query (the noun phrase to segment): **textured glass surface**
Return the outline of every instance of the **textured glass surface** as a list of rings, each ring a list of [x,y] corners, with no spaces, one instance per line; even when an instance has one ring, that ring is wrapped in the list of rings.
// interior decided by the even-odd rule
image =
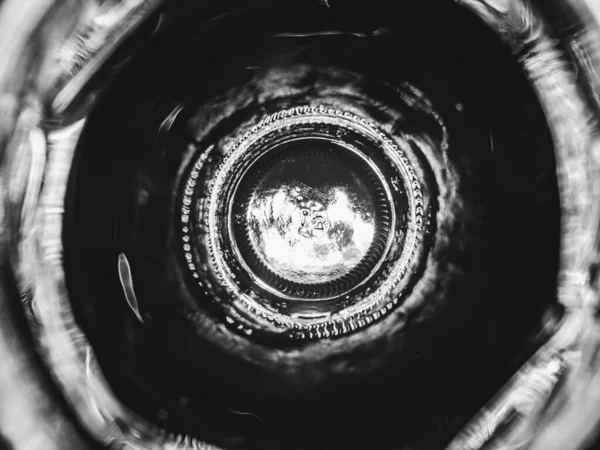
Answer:
[[[396,2],[287,1],[6,0],[0,3],[0,126],[2,245],[0,328],[0,448],[53,448],[318,450],[364,448],[449,449],[584,449],[592,443],[600,419],[597,344],[599,186],[598,129],[599,6],[597,2],[496,0]]]

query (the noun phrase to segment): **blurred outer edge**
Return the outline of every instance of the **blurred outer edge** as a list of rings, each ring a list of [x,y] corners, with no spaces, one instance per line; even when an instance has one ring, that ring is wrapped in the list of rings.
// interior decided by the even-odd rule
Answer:
[[[0,447],[5,446],[9,449],[28,450],[60,450],[68,448],[85,450],[91,448],[74,425],[63,401],[45,374],[37,357],[32,350],[31,338],[15,301],[17,295],[11,275],[8,250],[10,238],[7,229],[7,204],[0,203],[2,226],[0,233],[0,429]],[[41,82],[32,76],[43,62],[36,58],[47,46],[60,45],[66,37],[55,35],[48,39],[50,31],[47,26],[51,19],[71,22],[64,27],[69,33],[78,17],[83,2],[69,0],[64,2],[57,8],[51,8],[54,2],[50,0],[6,0],[0,7],[0,156],[1,160],[0,179],[0,192],[6,200],[9,180],[6,168],[10,156],[6,150],[13,138],[19,140],[17,128],[22,103],[30,101],[23,98],[25,89]],[[29,120],[21,120],[21,124],[34,124]],[[14,77],[15,73],[20,73],[21,77]],[[30,107],[27,116],[32,117]]]
[[[0,354],[2,358],[0,365],[0,450],[4,450],[3,444],[9,450],[51,450],[78,449],[85,450],[93,448],[75,427],[64,402],[46,377],[36,356],[31,349],[32,344],[21,328],[26,326],[22,320],[18,320],[14,305],[8,305],[15,293],[8,293],[6,287],[7,270],[4,263],[0,271],[3,280],[0,286]]]
[[[545,110],[553,128],[559,151],[558,165],[563,211],[563,239],[559,280],[559,299],[568,313],[557,334],[533,356],[489,404],[485,406],[451,444],[449,450],[497,450],[501,449],[558,450],[579,450],[596,448],[600,423],[600,327],[598,321],[600,258],[599,208],[600,188],[600,27],[600,0],[455,0],[471,7],[492,24],[495,17],[506,16],[514,28],[500,31],[514,34],[515,39],[527,39],[525,43],[540,42],[543,54],[529,53],[532,82],[538,88],[560,92],[585,100],[582,109],[569,104],[572,116]],[[530,8],[540,12],[548,23],[540,27]],[[576,139],[570,140],[568,127],[572,127]],[[524,42],[520,42],[519,56],[526,54],[521,52]]]
[[[3,200],[0,204],[0,215],[2,222],[0,230],[0,450],[60,450],[71,449],[84,450],[99,448],[80,428],[34,351],[34,343],[19,305],[19,294],[12,274],[10,249],[12,236],[7,225],[16,219],[10,215],[11,209],[18,214],[22,192],[20,187],[12,188],[11,167],[23,165],[30,132],[38,126],[42,116],[43,97],[58,81],[60,67],[49,55],[56,55],[83,18],[87,6],[93,4],[82,0],[6,0],[0,3],[0,193]]]
[[[577,450],[600,448],[600,378],[600,325],[598,317],[600,290],[598,268],[600,264],[600,224],[596,224],[597,229],[594,244],[587,255],[581,255],[586,259],[582,263],[589,267],[586,281],[589,297],[583,300],[589,303],[590,314],[589,325],[582,339],[582,350],[581,363],[577,369],[567,377],[565,388],[554,403],[560,405],[552,416],[542,421],[534,438],[529,446],[530,450]],[[583,54],[574,56],[578,58],[580,74],[590,89],[589,101],[595,103],[590,107],[594,110],[593,127],[596,136],[590,137],[590,148],[586,149],[591,165],[588,170],[597,177],[600,164],[600,0],[566,0],[564,2],[573,14],[574,21],[579,22],[578,32],[571,37],[572,41],[577,41]],[[540,2],[540,9],[553,6],[557,0]],[[600,192],[594,192],[594,198],[599,202]],[[559,30],[559,33],[569,34],[571,30]]]

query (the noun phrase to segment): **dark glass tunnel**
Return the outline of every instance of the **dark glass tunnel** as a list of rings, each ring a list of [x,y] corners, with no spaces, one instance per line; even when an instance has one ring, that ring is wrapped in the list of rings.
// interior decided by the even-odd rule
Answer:
[[[0,122],[3,260],[0,317],[0,404],[0,449],[61,448],[276,450],[407,449],[417,450],[590,449],[599,420],[600,374],[596,367],[597,323],[598,141],[598,32],[593,2],[494,0],[396,2],[324,0],[254,1],[71,1],[55,5],[31,0],[28,6],[5,0],[0,10]]]

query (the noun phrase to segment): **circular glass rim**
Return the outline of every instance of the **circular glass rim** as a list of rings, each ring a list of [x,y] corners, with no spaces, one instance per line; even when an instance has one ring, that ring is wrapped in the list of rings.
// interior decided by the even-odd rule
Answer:
[[[24,425],[8,436],[13,442],[24,443],[29,435],[41,436],[48,449],[63,449],[67,441],[82,449],[88,446],[79,429],[68,426],[70,416],[57,407],[54,418],[62,417],[62,427],[39,427],[40,423],[48,423],[37,406],[48,398],[54,398],[39,369],[32,369],[32,384],[25,387],[18,371],[25,363],[36,368],[36,359],[27,350],[28,334],[11,326],[12,282],[22,289],[21,282],[32,274],[20,264],[24,258],[39,259],[33,266],[47,277],[40,281],[36,292],[25,291],[27,304],[34,304],[38,319],[42,317],[41,311],[57,304],[69,312],[57,257],[60,253],[60,244],[50,244],[49,240],[60,242],[60,229],[48,228],[61,222],[60,188],[39,203],[32,203],[24,193],[41,190],[41,176],[34,174],[43,167],[70,163],[69,153],[81,130],[83,121],[67,123],[45,135],[41,128],[47,105],[52,113],[60,115],[122,40],[133,32],[141,21],[164,2],[148,0],[105,2],[99,0],[56,2],[41,0],[5,0],[0,7],[0,144],[3,160],[3,260],[7,266],[0,306],[4,314],[0,320],[0,350],[6,358],[5,371],[13,374],[0,389],[4,400],[0,408],[7,412],[16,404],[28,405],[17,418]],[[116,400],[103,379],[92,350],[80,330],[67,328],[64,314],[46,314],[42,323],[44,361],[85,428],[97,441],[107,444],[118,442],[151,449],[186,449],[211,446],[168,434],[134,415]],[[600,213],[590,201],[598,191],[599,149],[598,137],[588,120],[599,117],[597,101],[571,114],[572,119],[546,111],[554,130],[558,157],[565,168],[568,153],[586,161],[582,164],[574,163],[583,173],[583,182],[566,177],[562,180],[561,195],[564,209],[573,208],[563,240],[562,267],[559,282],[560,300],[580,322],[587,320],[579,313],[598,301],[597,288],[587,271],[596,259]],[[565,32],[557,22],[551,25],[563,31],[562,40],[570,42],[574,49],[573,68],[543,60],[548,66],[540,67],[540,61],[522,60],[539,92],[549,85],[551,71],[543,72],[548,67],[557,68],[556,79],[566,82],[557,86],[557,94],[572,83],[573,72],[577,69],[596,95],[600,90],[600,4],[592,0],[550,0],[535,4],[541,10],[567,5],[573,20],[584,28]],[[461,4],[471,9],[510,43],[511,32],[525,17],[537,26],[530,6],[515,0],[458,0]],[[505,404],[500,394],[471,423],[449,448],[477,448],[478,429],[494,430],[497,424],[489,418]],[[546,357],[574,347],[581,350],[586,342],[579,337],[582,326],[568,322],[548,345],[535,355],[530,364],[534,366]],[[76,62],[77,36],[90,29],[99,37],[97,46],[84,50],[83,62]],[[35,251],[24,249],[8,226],[17,217],[21,234],[30,236],[40,246]],[[33,175],[26,184],[14,175],[24,151],[27,155],[27,169]],[[568,143],[563,134],[565,128],[581,127],[581,141]],[[544,26],[539,26],[541,41],[551,53],[554,47]],[[543,429],[530,438],[542,449]],[[69,370],[59,370],[56,361],[72,360]],[[29,78],[15,79],[13,75],[24,71],[31,73]],[[32,80],[36,91],[25,96],[25,85],[31,87]],[[84,406],[83,397],[94,401],[95,407]],[[581,442],[576,440],[561,449],[576,448]],[[600,420],[600,412],[593,410],[593,420]],[[584,362],[571,363],[570,367],[583,367]],[[585,197],[585,201],[578,202],[574,195]],[[45,55],[41,60],[34,60],[33,55]],[[38,224],[38,231],[32,232],[32,224]],[[118,423],[128,423],[126,428],[119,427]],[[46,145],[51,147],[46,159]],[[578,399],[584,407],[586,399]]]

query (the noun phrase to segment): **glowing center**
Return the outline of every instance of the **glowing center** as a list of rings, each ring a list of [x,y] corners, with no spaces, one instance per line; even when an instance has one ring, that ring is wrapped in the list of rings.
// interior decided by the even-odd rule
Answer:
[[[374,172],[366,160],[349,150],[325,140],[310,139],[310,143],[303,141],[287,143],[264,155],[248,169],[236,193],[234,222],[244,231],[235,233],[247,242],[241,244],[251,255],[243,255],[255,273],[273,274],[279,279],[302,285],[329,283],[350,273],[364,262],[378,233],[378,192],[382,189]],[[361,282],[360,275],[352,284]]]

